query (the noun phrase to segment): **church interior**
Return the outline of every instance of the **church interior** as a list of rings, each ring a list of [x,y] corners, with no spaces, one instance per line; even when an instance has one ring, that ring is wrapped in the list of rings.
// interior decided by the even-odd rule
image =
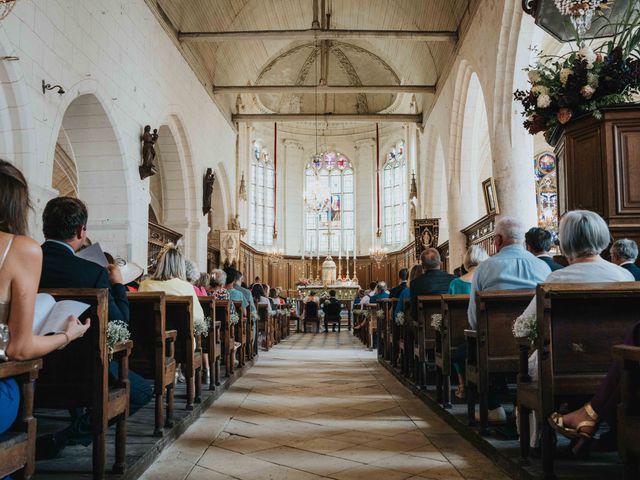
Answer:
[[[79,479],[142,480],[573,479],[640,478],[640,44],[640,1],[627,0],[0,0],[0,479],[73,480]]]

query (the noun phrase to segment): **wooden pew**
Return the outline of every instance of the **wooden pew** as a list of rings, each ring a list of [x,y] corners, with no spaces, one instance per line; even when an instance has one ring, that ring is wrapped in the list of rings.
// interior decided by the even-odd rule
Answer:
[[[396,317],[395,312],[396,306],[399,300],[391,297],[390,301],[391,305],[389,307],[391,311],[390,330],[389,334],[387,352],[388,350],[388,356],[387,360],[390,361],[391,365],[394,369],[398,367],[398,359],[400,355],[400,345],[399,345],[403,335],[403,326],[396,323]]]
[[[130,316],[129,328],[134,345],[129,362],[131,369],[144,378],[154,379],[155,407],[155,422],[154,435],[163,436],[163,425],[170,429],[173,425],[174,394],[176,366],[175,357],[175,341],[177,337],[177,330],[166,330],[166,311],[165,294],[161,292],[150,292],[146,293],[128,293]],[[166,392],[166,418],[164,408],[165,390]]]
[[[451,408],[451,385],[450,380],[453,373],[453,359],[457,350],[465,341],[464,332],[468,327],[468,318],[467,313],[469,302],[469,295],[442,295],[441,305],[442,327],[440,331],[436,331],[435,356],[435,361],[437,372],[437,400],[447,408]]]
[[[186,380],[187,393],[186,410],[192,410],[194,402],[199,403],[201,399],[201,380],[202,356],[201,337],[194,335],[193,300],[192,296],[166,296],[166,327],[178,331],[175,345],[175,361],[181,364],[181,368]]]
[[[404,302],[403,313],[404,311],[405,320],[404,324],[400,327],[399,349],[400,365],[400,370],[402,375],[408,378],[410,377],[413,370],[413,349],[414,339],[413,341],[414,327],[413,325],[414,321],[411,313],[410,300],[406,299]]]
[[[216,301],[213,297],[205,296],[200,296],[199,301],[203,309],[205,316],[211,319],[209,331],[205,341],[203,338],[203,350],[208,354],[209,380],[209,390],[215,390],[216,386],[220,385],[221,340],[220,342],[221,328],[221,324],[216,315]]]
[[[470,426],[475,426],[475,406],[478,399],[480,418],[480,430],[483,435],[488,434],[488,399],[490,384],[490,376],[496,374],[517,374],[519,353],[518,345],[514,340],[512,330],[513,322],[525,309],[535,294],[535,290],[510,290],[508,291],[489,291],[479,292],[476,302],[477,320],[477,330],[465,330],[464,334],[467,342],[467,362],[466,369],[468,420]]]
[[[364,342],[368,349],[372,350],[374,346],[374,340],[378,330],[378,322],[377,313],[380,309],[376,302],[372,304],[366,304],[365,309],[368,313],[366,321],[366,328],[364,334]]]
[[[625,461],[624,472],[624,480],[636,480],[640,475],[640,392],[637,385],[633,385],[632,378],[636,378],[640,369],[640,347],[625,345],[613,346],[612,353],[621,370],[621,381],[620,385],[621,401],[618,407],[618,446],[621,458]]]
[[[238,364],[241,369],[245,364],[247,349],[247,325],[250,321],[251,313],[250,307],[247,307],[245,314],[242,313],[242,302],[234,301],[235,309],[240,318],[238,324],[235,325],[235,338],[234,340],[240,344],[238,354]]]
[[[377,301],[380,307],[384,313],[384,317],[378,321],[378,330],[379,334],[378,349],[378,357],[384,360],[390,360],[391,338],[390,340],[393,318],[393,311],[394,299],[388,298]]]
[[[35,394],[35,406],[40,408],[68,410],[78,408],[90,408],[92,417],[93,452],[92,457],[93,479],[103,479],[106,460],[106,435],[109,420],[116,420],[115,454],[114,473],[124,473],[126,466],[126,436],[129,399],[128,361],[132,346],[131,341],[114,346],[113,360],[119,364],[118,380],[110,388],[108,380],[108,368],[109,364],[106,333],[108,320],[108,289],[46,289],[41,292],[51,294],[57,301],[64,300],[75,300],[91,305],[81,319],[91,318],[91,326],[83,337],[69,344],[65,349],[53,352],[44,357]]]
[[[441,295],[434,295],[418,296],[418,317],[414,323],[413,346],[413,375],[414,383],[419,387],[425,387],[428,383],[428,364],[433,365],[435,348],[436,336],[435,328],[431,326],[432,320],[432,314],[441,314]]]
[[[34,473],[35,463],[36,420],[33,416],[34,383],[38,376],[38,372],[42,367],[42,359],[21,362],[15,361],[0,362],[0,380],[8,379],[13,377],[18,385],[20,393],[20,405],[17,419],[8,431],[0,436],[0,479],[10,474],[14,474],[14,478],[30,479]],[[20,477],[15,476],[16,472]]]
[[[259,318],[257,326],[258,333],[263,333],[263,340],[262,347],[267,351],[273,346],[271,329],[273,328],[273,323],[270,318],[270,307],[267,305],[258,305],[258,312]]]
[[[220,322],[220,337],[221,359],[224,363],[227,377],[234,373],[235,363],[235,351],[234,347],[235,339],[235,325],[230,324],[231,304],[230,300],[215,300],[216,319]]]
[[[521,438],[521,455],[526,458],[529,452],[529,442],[528,413],[536,411],[542,427],[542,455],[543,471],[546,477],[554,476],[554,450],[552,429],[547,420],[564,400],[588,400],[593,396],[611,365],[611,347],[623,340],[627,330],[637,322],[640,309],[640,284],[635,282],[622,283],[586,284],[540,284],[536,290],[537,310],[537,338],[535,344],[538,354],[538,380],[533,382],[528,376],[528,369],[520,372],[518,386],[518,402]],[[525,356],[529,353],[522,350],[521,355]]]

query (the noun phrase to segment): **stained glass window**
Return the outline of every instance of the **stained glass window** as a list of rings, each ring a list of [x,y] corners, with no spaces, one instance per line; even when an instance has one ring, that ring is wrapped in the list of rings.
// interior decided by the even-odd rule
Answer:
[[[305,254],[317,255],[319,244],[321,256],[330,252],[333,256],[337,256],[341,250],[344,257],[347,250],[353,253],[355,245],[355,220],[354,171],[350,162],[343,154],[333,151],[329,151],[321,154],[308,163],[305,169],[305,192],[309,192],[314,182],[319,181],[321,186],[321,190],[328,193],[330,197],[326,207],[317,214],[305,210]]]
[[[382,196],[381,200],[383,237],[386,246],[399,247],[408,241],[408,204],[407,171],[404,142],[400,141],[389,152],[381,174],[381,184]]]
[[[254,142],[252,146],[252,156],[249,195],[250,243],[256,246],[272,246],[273,242],[274,200],[274,173],[273,164],[269,152],[258,142]]]
[[[534,169],[536,184],[536,195],[538,218],[538,223],[540,227],[556,232],[558,228],[558,200],[557,183],[556,156],[551,153],[543,153],[534,159]]]

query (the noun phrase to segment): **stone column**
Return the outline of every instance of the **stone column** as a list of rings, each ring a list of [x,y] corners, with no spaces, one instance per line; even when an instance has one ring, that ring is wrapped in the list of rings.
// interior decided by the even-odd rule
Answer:
[[[374,245],[376,226],[376,171],[375,140],[371,138],[367,138],[355,141],[356,157],[356,166],[354,170],[356,185],[356,235],[355,244],[356,254],[363,254],[368,251]]]
[[[304,212],[303,205],[304,171],[306,163],[302,155],[303,145],[295,139],[283,139],[283,158],[278,167],[280,171],[278,183],[280,192],[278,201],[279,245],[288,255],[301,255],[303,247]]]

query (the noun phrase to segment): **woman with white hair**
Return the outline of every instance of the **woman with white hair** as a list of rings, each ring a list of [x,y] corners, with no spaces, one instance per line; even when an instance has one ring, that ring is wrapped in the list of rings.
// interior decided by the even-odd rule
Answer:
[[[478,265],[489,257],[486,251],[480,245],[472,245],[466,252],[464,257],[463,264],[467,273],[458,278],[455,278],[450,284],[448,294],[470,294],[471,292],[472,284],[474,273]]]
[[[634,282],[634,276],[625,269],[603,259],[600,255],[609,245],[611,239],[608,227],[604,220],[596,213],[584,210],[574,210],[565,214],[560,221],[559,235],[560,247],[563,254],[567,259],[569,266],[551,273],[544,283],[594,283],[617,282]],[[595,420],[592,416],[593,410],[588,403],[582,410],[591,419],[581,424],[573,425],[560,415],[555,413],[548,419],[555,430],[566,436],[572,435],[567,427],[571,425],[579,435],[590,436],[595,432]],[[536,350],[529,359],[529,373],[534,381],[538,379],[538,358]],[[537,443],[537,424],[534,419],[531,426],[531,445],[535,447]],[[535,296],[522,315],[536,315],[536,299]]]

